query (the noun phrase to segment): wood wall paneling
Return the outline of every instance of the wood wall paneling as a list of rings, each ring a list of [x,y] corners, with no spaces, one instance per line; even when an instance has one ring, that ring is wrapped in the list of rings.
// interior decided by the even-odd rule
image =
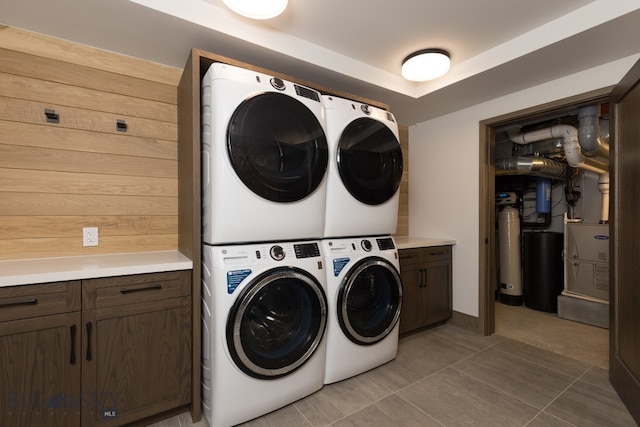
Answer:
[[[178,241],[177,86],[180,70],[8,27],[0,27],[0,184],[0,259],[8,259],[166,250],[177,250]],[[82,247],[82,227],[99,226],[99,247]],[[46,108],[58,114],[58,123],[47,122]],[[117,129],[117,120],[124,120],[127,126],[126,133]]]
[[[403,173],[400,188],[400,192],[398,214],[398,222],[395,236],[409,236],[409,203],[408,192],[409,182],[408,178],[409,170],[409,161],[408,142],[409,144],[408,130],[407,126],[399,125],[399,135],[403,158]]]

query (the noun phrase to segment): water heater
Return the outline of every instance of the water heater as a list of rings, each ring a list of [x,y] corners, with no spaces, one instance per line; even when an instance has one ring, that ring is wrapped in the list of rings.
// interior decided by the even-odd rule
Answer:
[[[518,210],[512,206],[502,206],[498,214],[499,263],[500,302],[510,305],[522,305],[523,301],[522,292],[521,254],[520,235],[520,222]]]

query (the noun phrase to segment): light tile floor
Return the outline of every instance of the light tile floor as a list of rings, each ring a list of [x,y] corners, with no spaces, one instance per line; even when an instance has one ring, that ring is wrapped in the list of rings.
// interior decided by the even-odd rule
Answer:
[[[341,427],[442,426],[552,426],[637,426],[608,381],[608,371],[596,363],[569,358],[556,352],[499,335],[483,337],[451,325],[443,325],[401,339],[397,358],[386,365],[344,381],[326,386],[322,390],[281,409],[246,423],[242,427],[300,427],[323,426]],[[158,427],[208,426],[205,421],[192,425],[189,413],[152,425]]]

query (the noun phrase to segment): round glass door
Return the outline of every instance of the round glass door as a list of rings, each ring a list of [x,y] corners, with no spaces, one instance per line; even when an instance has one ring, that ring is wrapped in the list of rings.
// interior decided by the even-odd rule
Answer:
[[[339,289],[338,300],[338,319],[343,332],[352,342],[363,345],[373,344],[385,338],[395,326],[399,319],[402,301],[402,287],[400,275],[395,267],[387,261],[378,257],[365,258],[357,263],[345,278]]]
[[[363,203],[370,205],[379,205],[390,199],[398,189],[402,178],[403,162],[401,148],[398,140],[392,131],[381,122],[370,118],[363,117],[353,121],[346,127],[341,136],[338,146],[338,170],[343,183],[353,197]]]
[[[270,379],[281,377],[289,374],[303,365],[314,353],[321,341],[326,327],[327,313],[326,296],[319,282],[306,271],[292,267],[269,270],[257,278],[246,287],[233,306],[228,316],[226,336],[228,348],[235,363],[245,373],[255,378]]]
[[[301,200],[312,194],[322,181],[328,165],[328,148],[325,134],[321,124],[316,117],[304,104],[288,95],[269,92],[245,100],[235,111],[229,123],[227,134],[227,148],[231,164],[237,175],[245,185],[256,194],[265,199],[276,202],[292,202]]]

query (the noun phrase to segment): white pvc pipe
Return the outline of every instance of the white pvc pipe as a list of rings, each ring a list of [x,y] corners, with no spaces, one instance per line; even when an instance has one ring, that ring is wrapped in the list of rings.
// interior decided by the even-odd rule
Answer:
[[[602,194],[602,206],[601,223],[608,223],[609,215],[609,173],[599,175],[598,189]]]
[[[567,162],[571,167],[589,170],[599,174],[607,173],[607,170],[592,164],[592,162],[586,163],[579,141],[577,128],[569,125],[560,124],[547,128],[533,131],[522,134],[514,135],[509,135],[512,142],[522,145],[544,140],[556,138],[562,138],[563,142],[563,148]]]

